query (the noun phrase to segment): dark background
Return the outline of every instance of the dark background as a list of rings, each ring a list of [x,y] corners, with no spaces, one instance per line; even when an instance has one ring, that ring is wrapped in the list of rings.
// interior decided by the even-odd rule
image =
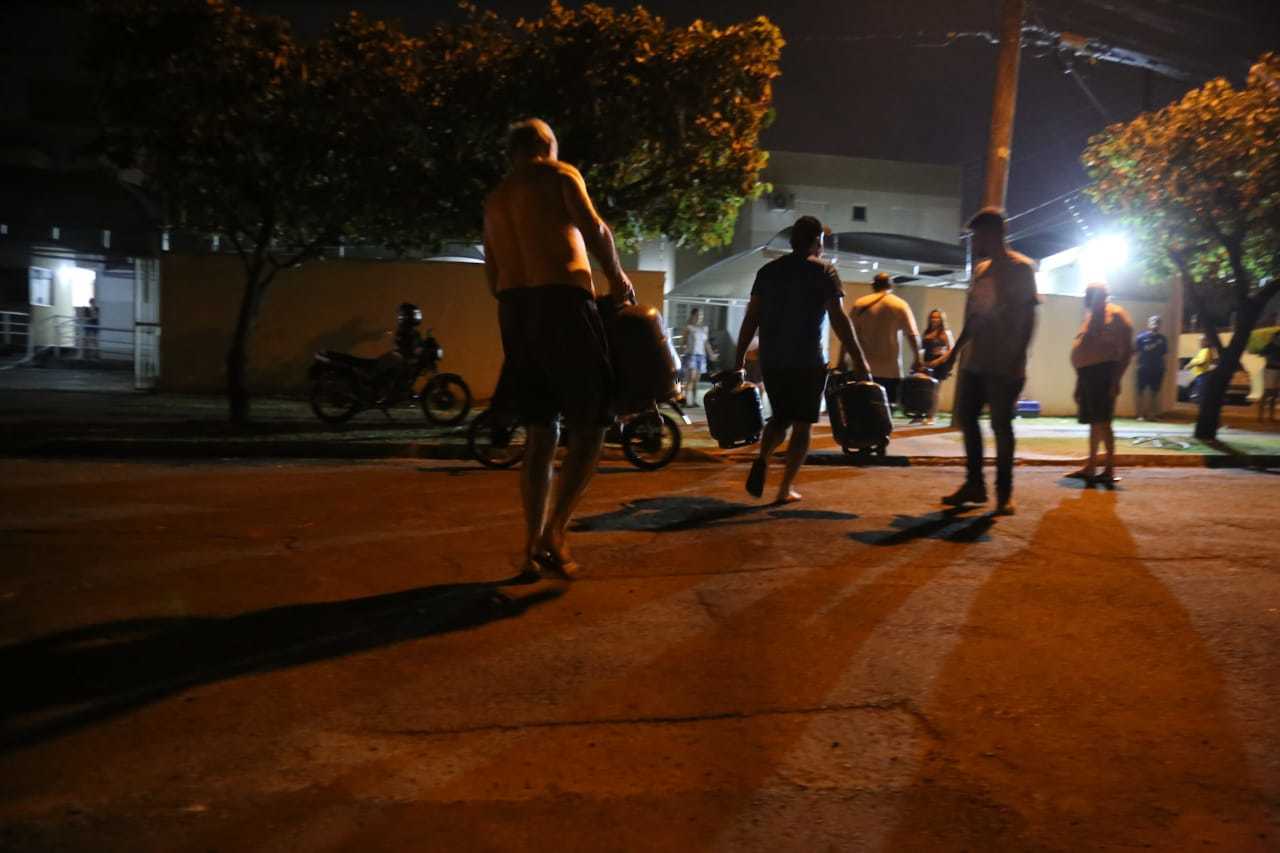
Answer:
[[[767,148],[962,165],[966,209],[978,204],[997,47],[982,38],[959,37],[947,44],[947,33],[995,31],[1000,0],[809,0],[650,0],[646,6],[680,25],[699,17],[721,25],[763,13],[780,26],[787,41],[775,94],[777,121],[763,139]],[[1160,57],[1184,70],[1188,79],[1176,80],[1132,66],[1077,62],[1074,71],[1098,100],[1096,106],[1054,56],[1024,48],[1008,203],[1010,214],[1024,213],[1012,226],[1024,249],[1038,256],[1080,237],[1068,201],[1085,221],[1097,224],[1097,212],[1078,196],[1055,200],[1086,183],[1078,158],[1089,136],[1109,124],[1166,104],[1208,77],[1224,74],[1242,83],[1251,60],[1266,49],[1280,49],[1280,0],[1059,0],[1029,4],[1027,22],[1104,40],[1113,45]],[[63,146],[62,159],[74,156],[74,143],[84,135],[69,128],[92,124],[91,108],[76,80],[74,57],[83,15],[79,2],[11,2],[0,7],[0,145],[9,149],[43,133],[42,145]],[[433,0],[246,0],[245,7],[290,18],[302,34],[315,34],[354,6],[372,17],[396,19],[411,33],[460,15],[454,2]],[[491,0],[480,5],[507,16],[538,16],[547,8],[544,0]],[[57,140],[47,138],[50,122],[68,128]]]

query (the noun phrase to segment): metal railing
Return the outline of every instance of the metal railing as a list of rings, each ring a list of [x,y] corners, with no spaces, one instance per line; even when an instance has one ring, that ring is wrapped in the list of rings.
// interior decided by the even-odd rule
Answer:
[[[28,312],[6,311],[0,311],[0,346],[9,351],[19,350],[30,352],[32,347],[31,324],[31,316]]]
[[[75,317],[60,316],[52,318],[52,336],[46,345],[51,348],[56,357],[70,356],[84,360],[132,361],[135,353],[134,328],[122,328],[101,326]]]

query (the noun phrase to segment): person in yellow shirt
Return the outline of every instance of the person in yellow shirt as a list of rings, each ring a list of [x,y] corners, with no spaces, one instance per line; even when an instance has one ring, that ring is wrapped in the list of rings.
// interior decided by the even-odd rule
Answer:
[[[1187,369],[1192,373],[1193,378],[1188,393],[1189,399],[1198,401],[1205,376],[1217,367],[1218,359],[1209,336],[1202,336],[1201,342],[1201,348],[1187,365]]]

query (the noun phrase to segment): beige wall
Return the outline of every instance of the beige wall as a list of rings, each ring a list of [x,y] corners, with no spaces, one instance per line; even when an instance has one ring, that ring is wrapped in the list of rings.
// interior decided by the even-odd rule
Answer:
[[[412,301],[424,311],[424,326],[432,329],[446,351],[441,369],[461,374],[479,399],[488,398],[496,382],[502,359],[494,301],[487,289],[482,265],[444,262],[382,262],[340,260],[316,262],[280,274],[269,290],[250,347],[250,388],[258,394],[299,394],[306,391],[308,368],[315,350],[334,349],[371,357],[389,350],[397,305]],[[162,345],[160,389],[193,393],[221,393],[225,382],[225,358],[243,288],[240,262],[232,256],[165,256],[161,269]],[[629,272],[643,304],[662,305],[663,277],[659,272]]]
[[[1043,414],[1069,416],[1076,414],[1074,398],[1075,375],[1069,361],[1071,344],[1084,316],[1081,297],[1044,294],[1029,355],[1027,381],[1022,396],[1041,402]],[[922,332],[928,313],[935,308],[943,310],[954,335],[958,337],[963,325],[963,313],[966,291],[962,289],[903,286],[893,291],[910,304]],[[1165,303],[1116,300],[1128,312],[1135,325],[1135,333],[1141,329],[1150,315],[1162,315],[1164,329],[1175,328],[1172,314]],[[1116,411],[1120,416],[1129,417],[1135,413],[1135,381],[1132,364],[1122,385]],[[855,299],[871,291],[870,284],[846,282],[846,305],[851,305]],[[942,384],[940,408],[949,410],[953,401],[955,382],[953,377]],[[1171,384],[1176,373],[1176,353],[1171,352],[1165,381]],[[904,368],[909,368],[909,361],[904,358]]]

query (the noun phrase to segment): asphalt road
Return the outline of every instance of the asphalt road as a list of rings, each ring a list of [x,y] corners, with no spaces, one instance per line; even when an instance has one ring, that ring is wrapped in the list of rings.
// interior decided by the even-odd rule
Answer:
[[[1064,485],[1050,467],[1019,470],[1019,516],[941,515],[933,500],[955,485],[956,469],[806,469],[799,484],[806,500],[781,509],[754,504],[741,489],[744,466],[706,463],[649,475],[610,465],[592,487],[575,544],[587,572],[576,583],[512,583],[519,532],[514,476],[457,464],[162,465],[1,462],[0,480],[0,849],[28,851],[417,851],[510,850],[565,851],[1280,850],[1280,565],[1276,475],[1244,471],[1134,470],[1114,493]]]

